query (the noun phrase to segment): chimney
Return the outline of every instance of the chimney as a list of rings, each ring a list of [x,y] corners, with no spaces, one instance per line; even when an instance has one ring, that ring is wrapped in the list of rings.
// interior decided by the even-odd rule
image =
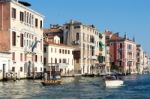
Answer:
[[[118,32],[114,34],[117,35],[115,36],[119,37],[119,32]]]
[[[127,39],[127,36],[125,32],[124,39]]]
[[[133,42],[135,42],[135,37],[133,37]]]

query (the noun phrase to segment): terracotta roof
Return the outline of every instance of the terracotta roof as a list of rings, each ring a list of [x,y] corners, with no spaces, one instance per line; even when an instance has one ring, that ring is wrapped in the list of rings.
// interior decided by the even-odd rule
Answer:
[[[46,44],[50,45],[48,44],[53,45],[66,47],[72,47],[72,48],[74,47],[63,44],[57,44],[53,42],[50,42],[44,41],[44,44]]]
[[[107,36],[112,35],[110,34],[114,34],[110,31],[106,31],[103,33]]]
[[[116,34],[113,34],[110,40],[122,40],[125,39]]]
[[[63,32],[63,30],[59,28],[49,28],[51,29],[46,29],[42,30],[45,32],[42,33],[54,33]]]

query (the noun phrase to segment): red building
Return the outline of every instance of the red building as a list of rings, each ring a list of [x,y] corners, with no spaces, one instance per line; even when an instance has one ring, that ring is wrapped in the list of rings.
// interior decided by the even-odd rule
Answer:
[[[122,72],[125,73],[136,73],[136,44],[133,38],[133,40],[128,39],[126,35],[124,35],[124,37],[119,36],[119,33],[113,33],[110,31],[105,31],[106,39],[107,46],[108,44],[110,48],[110,59],[112,67],[112,68],[117,69]]]

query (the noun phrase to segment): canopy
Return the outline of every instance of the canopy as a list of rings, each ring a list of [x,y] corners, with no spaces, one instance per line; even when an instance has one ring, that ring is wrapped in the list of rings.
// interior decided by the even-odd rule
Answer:
[[[101,47],[106,45],[104,44],[103,44],[100,40],[99,45]]]

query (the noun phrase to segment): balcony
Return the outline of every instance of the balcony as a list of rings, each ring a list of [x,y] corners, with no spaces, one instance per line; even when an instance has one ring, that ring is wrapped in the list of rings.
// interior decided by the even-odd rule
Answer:
[[[100,46],[99,51],[103,51],[103,48],[101,47]]]
[[[55,67],[59,67],[61,69],[67,68],[69,64],[67,63],[49,63],[48,67],[49,66],[50,67],[54,66]]]
[[[25,47],[24,50],[24,52],[29,53],[33,52],[32,51],[32,49],[28,47]]]
[[[79,40],[75,40],[74,42],[73,40],[73,45],[80,45],[80,41]]]
[[[98,60],[100,64],[101,63],[105,62],[105,56],[98,56]]]
[[[68,67],[69,64],[65,63],[58,63],[59,68],[63,69]]]

